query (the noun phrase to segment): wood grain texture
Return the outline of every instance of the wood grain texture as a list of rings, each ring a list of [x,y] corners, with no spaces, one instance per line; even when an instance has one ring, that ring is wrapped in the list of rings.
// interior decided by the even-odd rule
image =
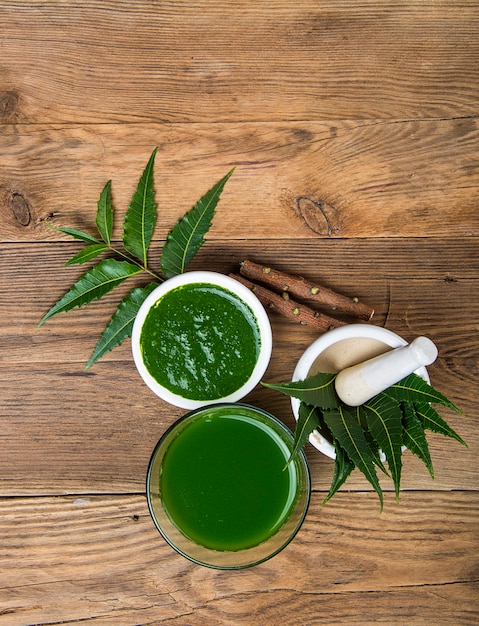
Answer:
[[[346,624],[400,626],[475,626],[479,621],[478,495],[479,447],[478,379],[479,329],[479,127],[479,3],[475,0],[270,1],[126,0],[0,0],[0,537],[0,626],[95,623],[108,625],[245,626]],[[81,268],[62,266],[81,246],[46,226],[45,221],[93,232],[97,200],[106,181],[111,180],[115,209],[114,240],[121,241],[123,216],[142,170],[156,145],[155,184],[159,209],[150,262],[157,268],[162,244],[175,221],[234,165],[235,171],[223,192],[208,240],[189,268],[230,273],[246,258],[312,279],[375,307],[374,324],[391,329],[409,340],[424,333],[437,343],[440,357],[429,370],[433,384],[464,410],[465,416],[440,412],[469,444],[469,449],[436,434],[428,436],[436,477],[433,482],[419,459],[405,452],[400,504],[384,478],[385,510],[380,514],[377,495],[356,470],[327,506],[321,506],[332,476],[333,462],[307,446],[314,493],[306,520],[294,542],[272,560],[247,571],[221,572],[195,566],[173,552],[155,531],[144,497],[146,467],[155,442],[183,411],[162,403],[138,379],[127,340],[85,374],[83,367],[127,285],[88,307],[55,317],[37,330],[37,321],[81,273]],[[272,314],[274,349],[265,380],[288,380],[300,355],[319,334]],[[247,399],[295,427],[288,397],[259,386]]]
[[[82,369],[127,286],[82,309],[59,315],[37,330],[36,322],[82,271],[78,268],[62,269],[77,244],[47,244],[14,244],[4,247],[0,259],[1,315],[3,322],[0,334],[0,370],[3,382],[4,427],[1,434],[10,454],[0,458],[0,489],[2,494],[41,493],[47,484],[49,493],[136,492],[143,489],[145,468],[155,441],[182,411],[163,404],[144,386],[134,368],[129,340],[106,356],[86,374]],[[433,384],[465,411],[466,419],[445,410],[443,415],[470,445],[468,450],[437,435],[431,438],[436,479],[433,483],[421,463],[409,455],[403,476],[403,489],[476,489],[479,453],[477,398],[479,331],[477,320],[479,254],[475,238],[452,246],[451,240],[420,239],[412,240],[322,240],[318,242],[303,240],[279,245],[273,240],[265,241],[259,248],[256,242],[212,241],[203,246],[191,268],[207,268],[228,273],[246,256],[290,272],[302,272],[351,297],[356,295],[376,309],[372,323],[385,326],[410,340],[419,335],[430,335],[438,345],[440,357],[430,369]],[[264,380],[275,382],[290,380],[295,364],[303,351],[319,334],[271,313],[274,341],[273,356]],[[291,428],[295,427],[288,399],[278,394],[260,387],[248,399],[283,419]],[[309,457],[313,470],[315,489],[328,489],[333,464],[310,449]],[[346,486],[351,489],[370,489],[360,475],[352,475]],[[410,278],[411,267],[419,269],[420,277]],[[27,455],[31,464],[21,463]],[[390,481],[382,481],[387,490]]]
[[[479,34],[476,1],[428,3],[383,1],[361,3],[302,0],[293,4],[280,0],[265,4],[245,0],[216,3],[203,0],[168,2],[134,2],[103,0],[69,3],[62,0],[23,2],[2,1],[0,96],[2,121],[36,123],[143,122],[206,122],[247,120],[368,119],[372,117],[400,119],[463,117],[477,115]]]
[[[23,383],[24,367],[1,368],[4,381],[2,443],[9,452],[0,459],[0,493],[6,495],[42,493],[46,488],[50,494],[143,492],[147,465],[156,442],[164,432],[184,411],[163,404],[144,387],[131,363],[123,367],[114,362],[97,366],[95,373],[84,374],[78,369],[50,363],[43,366],[29,366],[29,382]],[[454,441],[432,434],[428,435],[435,472],[435,481],[431,480],[424,466],[412,455],[405,455],[402,485],[403,489],[445,490],[465,488],[476,489],[479,464],[478,414],[468,410],[477,395],[463,383],[456,393],[449,393],[448,380],[435,375],[432,370],[435,385],[454,399],[468,413],[465,419],[447,410],[439,411],[468,444],[468,450]],[[270,411],[293,429],[294,423],[288,399],[272,392],[257,390],[245,400]],[[314,488],[327,490],[332,479],[333,463],[308,446]],[[349,478],[345,489],[366,490],[371,489],[358,472]],[[383,478],[384,489],[392,489],[391,481]],[[352,495],[351,504],[357,499]]]
[[[350,623],[367,625],[374,621],[389,624],[404,624],[408,619],[417,624],[435,623],[439,613],[441,624],[475,624],[478,618],[477,588],[478,571],[470,568],[470,552],[476,550],[479,526],[477,493],[406,493],[402,508],[390,507],[392,496],[388,499],[386,510],[380,515],[370,493],[351,508],[348,495],[342,494],[324,508],[314,494],[306,522],[296,540],[274,559],[253,569],[235,572],[220,572],[195,566],[179,556],[160,538],[149,517],[145,499],[139,496],[6,499],[0,502],[0,531],[3,539],[0,548],[0,624],[11,626],[23,624],[74,623],[80,618],[106,624],[274,624],[280,615],[284,624],[309,624]],[[446,542],[442,537],[444,524],[451,531]]]
[[[175,222],[215,183],[233,167],[237,167],[222,194],[210,236],[216,238],[251,239],[300,237],[305,238],[384,237],[467,237],[479,234],[479,164],[476,153],[479,135],[476,119],[382,121],[376,119],[359,122],[339,120],[332,122],[205,124],[128,124],[48,126],[3,125],[0,130],[4,152],[0,157],[0,209],[2,216],[1,241],[51,241],[63,237],[44,226],[47,218],[53,225],[92,229],[99,194],[108,180],[112,180],[113,203],[116,209],[115,238],[121,238],[122,218],[153,147],[158,146],[154,175],[159,213],[155,237],[163,240]]]
[[[372,324],[385,325],[409,339],[420,334],[433,333],[443,356],[449,359],[457,358],[472,359],[467,362],[473,378],[476,372],[474,361],[478,339],[477,316],[479,261],[478,239],[473,238],[463,241],[418,238],[410,240],[335,240],[280,242],[265,239],[260,245],[256,242],[208,241],[191,264],[190,269],[210,269],[225,273],[236,271],[242,259],[250,258],[290,273],[302,274],[350,297],[357,297],[375,309]],[[64,263],[78,250],[78,243],[50,245],[3,245],[0,257],[0,286],[4,297],[0,302],[0,312],[4,321],[0,333],[3,349],[0,361],[11,363],[56,361],[81,363],[87,360],[96,340],[122,296],[131,287],[124,285],[101,300],[78,310],[56,316],[39,329],[35,327],[43,315],[85,270],[77,266],[64,267]],[[285,347],[289,341],[292,356],[298,355],[318,334],[306,327],[299,329],[272,313],[271,320],[277,325],[276,340]],[[129,353],[121,347],[112,353],[112,359],[123,358]],[[151,265],[157,269],[160,243],[153,256]],[[283,375],[288,358],[285,354],[278,373]],[[58,350],[57,342],[70,348]],[[465,367],[460,375],[469,376]]]

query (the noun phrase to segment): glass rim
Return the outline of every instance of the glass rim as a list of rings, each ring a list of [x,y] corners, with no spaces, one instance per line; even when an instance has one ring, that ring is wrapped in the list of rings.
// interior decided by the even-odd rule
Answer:
[[[209,563],[202,559],[196,558],[175,544],[161,526],[154,512],[150,487],[153,466],[158,452],[168,437],[184,423],[196,415],[211,410],[219,410],[225,407],[240,407],[259,414],[274,424],[289,439],[289,443],[293,444],[294,436],[290,429],[280,419],[263,409],[248,403],[240,402],[223,402],[221,403],[214,403],[193,409],[176,419],[164,432],[155,445],[149,460],[146,478],[146,495],[149,512],[156,528],[164,540],[174,551],[195,564],[218,570],[234,570],[245,569],[265,562],[279,553],[289,545],[301,528],[307,514],[310,504],[312,487],[310,470],[306,455],[303,448],[298,453],[298,462],[303,474],[305,500],[303,504],[301,513],[293,529],[281,544],[266,555],[246,563],[228,565]],[[206,552],[232,555],[237,554],[245,555],[263,545],[278,534],[283,526],[287,523],[288,517],[281,528],[269,538],[263,542],[252,547],[236,551],[227,550],[223,551],[218,551],[207,548],[198,543],[198,546]],[[183,536],[194,544],[187,536]]]

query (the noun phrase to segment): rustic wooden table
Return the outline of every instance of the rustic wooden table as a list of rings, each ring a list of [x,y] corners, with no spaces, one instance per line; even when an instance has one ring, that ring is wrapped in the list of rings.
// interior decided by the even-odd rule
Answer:
[[[0,624],[194,624],[479,624],[478,580],[479,496],[478,486],[479,212],[478,96],[479,3],[474,1],[369,1],[279,0],[268,3],[240,0],[213,1],[0,0],[1,419],[0,432]],[[237,167],[223,194],[207,241],[190,267],[229,272],[245,257],[309,277],[347,295],[356,296],[377,309],[372,323],[391,329],[409,340],[424,333],[437,343],[440,357],[430,369],[432,383],[465,411],[465,418],[446,410],[441,413],[469,444],[468,449],[437,434],[429,437],[436,477],[433,482],[419,459],[405,453],[400,505],[386,482],[385,512],[380,513],[376,495],[357,471],[326,506],[321,505],[332,475],[333,461],[307,447],[313,484],[312,502],[303,528],[283,553],[255,568],[230,573],[198,567],[175,553],[159,536],[148,514],[144,488],[146,466],[157,439],[182,412],[158,400],[138,378],[127,341],[86,372],[82,369],[119,299],[115,292],[86,308],[57,316],[37,330],[37,321],[82,272],[78,266],[62,267],[80,245],[44,223],[93,231],[97,198],[110,178],[116,211],[114,237],[121,239],[122,218],[141,171],[156,145],[155,184],[159,209],[150,262],[157,265],[162,243],[173,224],[206,190],[233,166]],[[300,355],[319,333],[271,313],[275,344],[267,380],[288,380]],[[287,397],[259,388],[247,400],[276,414],[292,428],[294,424]]]

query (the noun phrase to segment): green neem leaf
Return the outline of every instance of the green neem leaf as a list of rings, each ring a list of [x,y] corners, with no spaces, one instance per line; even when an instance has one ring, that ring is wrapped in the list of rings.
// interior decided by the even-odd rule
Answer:
[[[321,415],[320,410],[316,407],[309,406],[303,403],[300,403],[298,418],[294,435],[294,444],[292,452],[288,461],[288,465],[293,460],[300,450],[307,442],[311,433],[317,428],[318,428],[321,422]]]
[[[372,458],[373,458],[374,462],[381,470],[386,476],[390,477],[390,475],[383,463],[381,457],[381,453],[378,445],[374,438],[368,429],[367,417],[365,409],[363,405],[356,407],[351,407],[357,414],[358,423],[360,423],[363,429],[364,434],[368,443]]]
[[[345,482],[355,467],[354,462],[350,460],[347,454],[337,441],[333,439],[333,443],[335,448],[336,453],[333,476],[329,491],[326,497],[321,504],[326,504]]]
[[[76,307],[80,307],[96,299],[98,299],[129,277],[141,272],[141,268],[125,261],[118,261],[114,259],[104,259],[96,265],[83,274],[80,278],[72,287],[45,315],[40,321],[38,325],[39,327],[48,319],[61,312],[66,312]]]
[[[86,243],[101,243],[97,238],[83,231],[77,229],[65,227],[57,227],[47,222],[44,223],[51,229],[68,235],[74,238],[74,239],[82,241]]]
[[[334,382],[337,374],[322,373],[318,373],[309,377],[302,381],[272,384],[262,383],[266,387],[273,389],[289,396],[297,398],[306,404],[326,409],[336,408],[340,406],[340,401],[335,391]]]
[[[335,409],[331,409],[323,413],[324,420],[331,431],[334,437],[345,451],[350,459],[363,474],[379,496],[382,511],[383,505],[383,494],[376,473],[374,459],[371,454],[367,441],[362,428],[357,419],[355,412],[348,407],[344,406],[340,406]]]
[[[142,261],[145,266],[147,265],[147,254],[153,233],[156,221],[156,213],[155,194],[153,186],[153,169],[157,148],[155,148],[152,153],[140,179],[125,216],[123,238],[124,247],[128,252]]]
[[[434,473],[428,445],[424,431],[423,425],[416,413],[415,408],[411,403],[402,403],[401,407],[403,412],[403,443],[408,449],[422,460],[426,466],[432,479],[434,479]]]
[[[110,244],[113,226],[113,210],[111,204],[111,181],[108,181],[101,193],[97,206],[96,225],[99,233],[105,243]]]
[[[397,383],[388,388],[384,393],[399,402],[431,402],[440,404],[449,408],[460,414],[463,412],[442,394],[437,391],[419,376],[415,374],[411,374]]]
[[[75,264],[82,264],[91,260],[97,257],[109,247],[101,243],[96,243],[87,246],[81,250],[76,254],[68,261],[64,264],[67,266]]]
[[[131,337],[132,330],[135,318],[141,305],[149,294],[158,284],[153,282],[144,287],[134,288],[122,301],[104,331],[99,342],[95,348],[92,355],[85,366],[86,371],[99,359],[107,352],[119,345],[127,338]]]
[[[403,432],[402,420],[403,414],[399,404],[395,402],[391,402],[388,397],[381,394],[379,394],[370,400],[364,405],[364,410],[366,415],[369,431],[386,457],[395,488],[396,500],[400,499],[399,498],[401,473],[402,465],[402,430]]]
[[[453,438],[466,447],[468,447],[464,440],[444,421],[430,404],[423,402],[414,402],[414,406],[417,414],[422,423],[424,428],[451,438]]]
[[[193,208],[178,221],[168,235],[162,250],[161,263],[161,269],[164,275],[169,278],[184,272],[187,265],[205,241],[204,236],[210,228],[217,204],[224,187],[234,170],[234,168],[217,183],[197,202]]]

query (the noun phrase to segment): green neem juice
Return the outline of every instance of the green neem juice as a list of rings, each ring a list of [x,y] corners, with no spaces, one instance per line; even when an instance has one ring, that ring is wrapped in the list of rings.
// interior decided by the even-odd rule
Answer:
[[[276,534],[285,525],[297,503],[299,495],[304,488],[304,477],[299,476],[299,465],[294,462],[287,464],[291,450],[291,442],[285,437],[284,428],[260,411],[246,405],[227,404],[205,407],[180,423],[162,455],[161,465],[156,466],[155,474],[149,477],[150,483],[157,481],[159,499],[169,521],[184,537],[205,548],[218,551],[240,551],[258,546]]]

